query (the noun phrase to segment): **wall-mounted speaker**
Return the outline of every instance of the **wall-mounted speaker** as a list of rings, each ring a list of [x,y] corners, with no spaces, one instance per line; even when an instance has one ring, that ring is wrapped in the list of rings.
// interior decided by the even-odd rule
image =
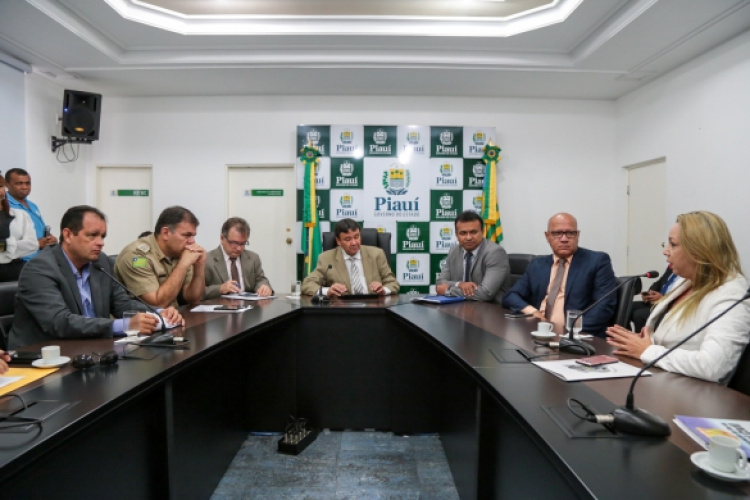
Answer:
[[[87,92],[71,90],[64,90],[62,122],[62,137],[75,138],[87,141],[91,141],[98,140],[99,136],[100,115],[102,95]]]

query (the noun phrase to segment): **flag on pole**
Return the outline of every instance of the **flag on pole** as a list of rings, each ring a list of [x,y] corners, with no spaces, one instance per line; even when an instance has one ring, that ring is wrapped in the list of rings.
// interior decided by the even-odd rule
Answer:
[[[498,243],[503,240],[503,232],[497,200],[496,163],[501,159],[499,155],[501,149],[490,141],[483,150],[484,154],[482,158],[486,164],[482,200],[482,210],[481,215],[484,222],[484,229],[485,237],[489,240]]]
[[[320,152],[310,141],[301,151],[300,159],[305,169],[304,177],[302,233],[302,251],[305,256],[304,261],[303,278],[311,273],[317,264],[318,257],[322,251],[322,244],[318,216],[315,182],[315,172]]]

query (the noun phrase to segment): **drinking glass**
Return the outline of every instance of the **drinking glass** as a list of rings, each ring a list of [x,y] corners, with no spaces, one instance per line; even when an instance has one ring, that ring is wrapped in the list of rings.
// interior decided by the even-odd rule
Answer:
[[[582,327],[582,310],[577,310],[571,309],[566,312],[566,329],[568,333],[570,338],[574,338],[574,334],[576,334],[581,331]]]

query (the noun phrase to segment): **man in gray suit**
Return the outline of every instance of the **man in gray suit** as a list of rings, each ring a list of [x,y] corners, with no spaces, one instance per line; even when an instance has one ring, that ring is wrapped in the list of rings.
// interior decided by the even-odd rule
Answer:
[[[122,321],[111,317],[120,318],[126,310],[145,311],[133,317],[131,325],[142,333],[152,333],[159,325],[158,319],[147,311],[144,305],[134,300],[103,271],[112,274],[112,268],[108,258],[102,251],[107,230],[105,215],[96,208],[84,205],[70,208],[64,214],[61,223],[61,244],[46,247],[33,259],[24,266],[19,279],[15,305],[15,317],[9,337],[10,347],[14,349],[32,344],[58,339],[110,337],[123,331]],[[173,308],[165,308],[160,313],[168,323],[176,324],[183,323],[181,315]]]
[[[440,295],[463,296],[468,300],[490,301],[499,303],[510,286],[510,271],[509,260],[505,251],[500,245],[485,239],[483,235],[483,219],[474,211],[464,211],[455,219],[455,227],[458,244],[453,246],[449,252],[446,264],[437,279],[436,293]]]
[[[250,227],[245,219],[237,217],[227,219],[221,228],[220,246],[208,253],[205,268],[205,281],[206,285],[203,299],[217,298],[221,295],[243,292],[254,292],[263,297],[272,295],[273,291],[268,280],[264,274],[258,254],[246,249],[250,233]]]
[[[302,293],[310,295],[319,293],[331,297],[347,294],[371,294],[386,295],[398,293],[400,286],[391,269],[383,250],[377,247],[361,245],[360,228],[357,222],[346,217],[335,224],[334,231],[338,247],[324,252],[319,256],[316,269],[307,276],[302,284]]]

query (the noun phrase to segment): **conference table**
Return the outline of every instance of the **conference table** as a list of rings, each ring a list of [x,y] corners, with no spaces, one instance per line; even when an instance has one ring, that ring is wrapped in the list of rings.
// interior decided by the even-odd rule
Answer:
[[[653,369],[653,376],[641,378],[635,389],[635,404],[663,417],[673,429],[669,439],[613,435],[593,423],[566,421],[566,402],[571,396],[604,413],[624,403],[632,378],[567,383],[528,362],[517,350],[540,355],[550,350],[532,343],[535,319],[508,319],[497,304],[466,302],[438,306],[412,303],[407,295],[359,301],[335,301],[326,305],[312,304],[308,296],[299,300],[283,297],[251,303],[252,309],[239,313],[183,313],[188,325],[175,331],[190,342],[182,349],[142,347],[115,365],[80,370],[68,365],[18,391],[28,403],[54,401],[67,404],[31,432],[0,432],[0,498],[82,497],[183,499],[209,497],[250,431],[282,432],[291,416],[306,418],[315,428],[388,430],[398,434],[439,433],[461,499],[506,498],[739,498],[750,495],[747,483],[727,483],[709,477],[690,463],[690,454],[702,449],[671,422],[675,414],[750,420],[750,396],[706,382]],[[58,344],[65,356],[112,350],[113,338],[50,342],[36,346]],[[604,340],[592,340],[599,353],[612,352]],[[220,299],[208,303],[227,304]]]

